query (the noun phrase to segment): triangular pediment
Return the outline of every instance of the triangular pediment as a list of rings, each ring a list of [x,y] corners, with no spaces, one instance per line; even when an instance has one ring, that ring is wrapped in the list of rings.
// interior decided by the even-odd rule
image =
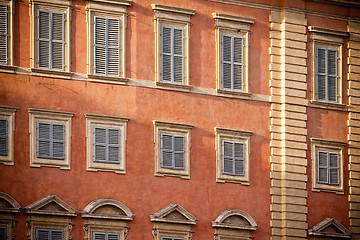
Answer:
[[[178,204],[171,204],[166,207],[150,216],[151,221],[156,222],[167,222],[172,223],[191,224],[195,224],[197,220],[195,217]]]
[[[0,193],[0,212],[11,212],[15,213],[19,211],[20,207],[16,200],[9,195],[5,193],[1,192]]]
[[[26,212],[29,214],[43,214],[50,215],[69,216],[76,216],[77,212],[76,209],[75,209],[61,199],[54,195],[49,195],[33,203],[26,207]]]
[[[327,218],[315,225],[313,228],[309,229],[309,235],[321,236],[328,237],[335,237],[343,239],[350,239],[351,237],[351,232],[335,219],[331,218]]]

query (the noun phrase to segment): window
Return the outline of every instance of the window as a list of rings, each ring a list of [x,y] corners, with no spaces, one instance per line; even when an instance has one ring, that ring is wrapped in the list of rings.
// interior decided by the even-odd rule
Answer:
[[[126,158],[126,129],[128,118],[123,118],[111,116],[104,116],[92,114],[85,114],[87,121],[87,171],[111,171],[125,174]]]
[[[3,192],[0,192],[0,204],[1,208],[0,221],[0,240],[9,240],[14,238],[14,234],[13,230],[15,227],[17,221],[15,219],[15,214],[19,213],[20,206],[15,199],[14,199],[9,195]]]
[[[190,23],[190,19],[191,15],[195,14],[195,10],[186,9],[161,5],[157,4],[152,4],[152,8],[155,13],[155,28],[156,44],[155,48],[156,52],[156,71],[155,81],[158,87],[173,88],[180,90],[189,91],[189,45]]]
[[[70,169],[70,161],[71,119],[73,115],[72,113],[64,112],[60,112],[47,110],[29,109],[30,117],[30,165],[33,167],[47,166],[54,167],[59,167],[62,169]]]
[[[15,113],[17,109],[18,108],[8,107],[0,107],[0,163],[2,163],[6,165],[14,165],[14,140],[15,120]]]
[[[313,104],[323,105],[328,103],[330,104],[334,103],[337,104],[342,103],[342,52],[344,38],[348,33],[328,29],[324,29],[310,26],[309,31],[311,34],[313,58]]]
[[[13,17],[12,19],[13,11],[13,4],[14,4],[12,0],[0,0],[0,67],[1,71],[6,70],[10,70],[12,69],[7,66],[3,66],[6,65],[10,65],[10,67],[13,63],[13,49],[12,45],[13,41],[12,39],[13,33]]]
[[[63,230],[45,229],[38,229],[40,228],[36,229],[36,239],[43,240],[63,240],[64,238],[64,232]]]
[[[217,182],[236,182],[241,183],[247,185],[249,184],[249,174],[250,140],[251,132],[230,129],[220,128],[215,128],[216,145],[217,161]]]
[[[162,176],[166,175],[171,176],[178,176],[182,178],[189,179],[190,177],[190,134],[192,126],[191,125],[174,123],[169,123],[158,121],[154,121],[155,131],[155,176]]]
[[[88,34],[88,67],[88,77],[103,80],[114,80],[122,82],[126,82],[125,75],[125,65],[126,25],[126,18],[127,8],[132,2],[127,0],[115,1],[93,1],[91,0],[87,2],[86,10],[87,8]]]
[[[332,191],[338,193],[343,193],[343,152],[345,143],[326,140],[312,138],[311,141],[312,146],[313,182],[313,191]]]
[[[31,0],[31,33],[32,37],[31,52],[31,71],[38,71],[47,73],[64,74],[58,72],[69,72],[70,70],[70,26],[70,11],[71,1],[67,0],[53,0],[49,1],[41,0]]]
[[[215,18],[217,51],[217,92],[225,94],[238,94],[243,95],[248,92],[248,54],[249,40],[250,24],[254,23],[255,19],[237,16],[233,16],[217,13],[213,13],[214,20]]]

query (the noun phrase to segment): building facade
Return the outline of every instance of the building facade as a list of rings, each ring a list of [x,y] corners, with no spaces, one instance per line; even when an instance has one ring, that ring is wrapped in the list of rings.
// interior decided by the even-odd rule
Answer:
[[[96,240],[153,239],[158,240],[227,239],[360,239],[360,3],[355,0],[298,0],[294,1],[238,0],[46,0],[0,0],[0,239],[59,240],[77,239]]]

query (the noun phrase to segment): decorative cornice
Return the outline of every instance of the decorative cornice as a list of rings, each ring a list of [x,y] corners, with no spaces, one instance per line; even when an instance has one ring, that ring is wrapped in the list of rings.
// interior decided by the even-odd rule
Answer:
[[[224,20],[237,22],[242,23],[251,24],[255,22],[255,18],[252,18],[237,16],[230,15],[218,13],[212,13],[213,18],[217,20]]]
[[[345,37],[349,35],[349,33],[344,31],[335,30],[326,28],[322,28],[313,26],[309,26],[308,28],[309,32],[314,33],[320,34],[324,34],[333,35],[341,37]]]
[[[195,14],[196,10],[191,9],[187,9],[183,8],[169,6],[157,4],[151,4],[152,9],[156,11],[160,11],[169,12],[180,14],[193,15]]]

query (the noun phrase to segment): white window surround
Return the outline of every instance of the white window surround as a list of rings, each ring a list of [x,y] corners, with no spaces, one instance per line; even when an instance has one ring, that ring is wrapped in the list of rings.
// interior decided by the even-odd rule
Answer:
[[[87,139],[87,171],[109,171],[122,174],[126,174],[126,133],[127,123],[130,119],[120,117],[99,115],[95,114],[85,114],[86,119]],[[120,152],[119,150],[120,158],[120,162],[118,163],[100,162],[94,161],[94,128],[103,128],[114,129],[119,130],[120,136]]]
[[[5,49],[6,53],[6,58],[5,62],[0,61],[0,72],[5,72],[14,73],[15,69],[13,65],[13,28],[14,30],[13,23],[13,16],[14,2],[16,1],[10,0],[0,0],[0,5],[1,5],[5,6],[6,10],[6,23],[5,21],[6,27],[6,33],[0,33],[0,35],[4,37],[5,40],[6,38],[6,45],[7,45]]]
[[[215,127],[215,139],[216,161],[216,181],[224,183],[225,182],[229,182],[240,183],[244,185],[250,185],[250,172],[249,174],[250,166],[250,137],[252,134],[252,132],[232,129]],[[244,174],[237,175],[233,174],[226,174],[223,170],[224,166],[223,159],[223,145],[224,141],[232,143],[239,143],[243,144],[243,167]]]
[[[0,106],[0,119],[8,120],[7,121],[7,155],[5,156],[0,156],[0,164],[9,165],[14,165],[14,141],[15,121],[15,113],[18,109],[14,107],[10,107]]]
[[[212,13],[213,17],[215,21],[215,29],[216,51],[216,90],[218,94],[223,94],[238,95],[246,97],[250,97],[248,86],[248,67],[249,35],[251,31],[250,27],[255,21],[255,19],[246,17],[228,15],[219,13]],[[242,40],[243,47],[242,48],[242,85],[241,89],[237,89],[233,87],[229,88],[223,88],[223,62],[223,36],[227,36],[233,39],[237,38]],[[231,78],[231,82],[235,82],[233,78]]]
[[[70,67],[70,33],[71,11],[72,2],[69,0],[30,0],[30,27],[31,31],[30,44],[31,59],[30,60],[30,71],[36,74],[39,73],[54,75],[57,76],[69,77],[71,76]],[[64,14],[64,32],[63,39],[64,43],[63,54],[63,69],[40,68],[38,63],[39,59],[38,39],[37,41],[39,31],[38,26],[38,15],[39,11],[47,11],[56,13],[60,13]]]
[[[190,27],[190,20],[191,16],[195,14],[195,10],[176,7],[168,6],[157,4],[151,4],[152,8],[154,11],[155,42],[155,83],[157,87],[173,90],[186,91],[190,91],[191,87],[189,81],[189,49]],[[162,70],[162,32],[163,26],[168,27],[172,29],[182,29],[183,33],[183,65],[182,69],[183,73],[183,79],[182,83],[178,83],[171,81],[163,81]]]
[[[173,123],[158,121],[154,120],[154,132],[155,154],[155,176],[175,176],[180,177],[184,179],[190,179],[190,157],[191,135],[191,130],[193,126],[187,124]],[[162,167],[161,136],[163,134],[179,136],[184,137],[184,168],[178,169],[168,168]]]
[[[58,167],[61,169],[65,169],[69,170],[71,161],[71,119],[74,114],[73,113],[56,111],[35,109],[29,108],[29,122],[30,144],[30,167],[39,167],[43,166],[54,167]],[[37,144],[37,137],[38,139],[37,128],[38,122],[45,123],[59,124],[64,125],[64,154],[64,159],[60,159],[42,158],[38,157],[37,152],[38,147]]]
[[[86,6],[87,18],[88,48],[87,67],[88,67],[87,74],[88,78],[93,79],[99,81],[114,81],[121,84],[125,84],[127,82],[126,75],[126,27],[127,7],[131,5],[132,1],[130,0],[120,0],[116,1],[112,0],[88,0]],[[115,19],[119,20],[120,27],[119,32],[120,33],[119,40],[119,74],[115,75],[103,74],[99,74],[95,72],[95,54],[94,19],[97,17],[111,19]]]
[[[343,70],[342,72],[343,64],[343,51],[344,39],[348,36],[347,32],[340,31],[329,29],[321,28],[313,26],[309,26],[308,29],[310,33],[311,45],[312,67],[312,99],[310,102],[310,106],[328,106],[341,109],[346,107],[342,105],[342,88]],[[337,52],[336,71],[336,93],[335,100],[327,99],[318,99],[318,71],[317,69],[318,49],[323,49],[335,51]],[[329,90],[326,84],[326,93]]]
[[[343,170],[344,166],[344,148],[346,143],[342,142],[326,140],[323,139],[311,138],[311,144],[312,166],[312,191],[323,191],[334,192],[338,194],[344,194],[344,174]],[[319,151],[332,153],[339,154],[338,163],[338,176],[339,182],[338,184],[334,184],[322,183],[318,181],[318,153]]]

